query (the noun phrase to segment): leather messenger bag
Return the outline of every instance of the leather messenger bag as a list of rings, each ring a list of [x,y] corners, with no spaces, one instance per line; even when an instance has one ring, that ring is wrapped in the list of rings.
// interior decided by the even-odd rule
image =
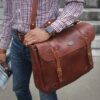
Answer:
[[[81,76],[85,74],[90,71],[93,67],[93,62],[91,50],[91,43],[95,36],[95,32],[94,28],[91,24],[84,22],[80,21],[72,26],[63,30],[63,31],[50,39],[44,42],[31,45],[29,46],[32,58],[32,67],[34,78],[35,84],[38,89],[47,93],[54,91],[62,87],[71,83],[77,79]],[[32,18],[31,29],[33,28],[32,26],[35,21],[36,14],[37,13],[33,11],[32,14]],[[36,8],[35,9],[36,11]]]

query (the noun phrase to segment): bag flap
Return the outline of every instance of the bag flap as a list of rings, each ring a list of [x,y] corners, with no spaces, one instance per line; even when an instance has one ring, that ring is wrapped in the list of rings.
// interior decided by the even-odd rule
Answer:
[[[89,43],[93,40],[95,32],[93,29],[93,27],[89,24],[84,22],[80,22],[80,23],[67,29],[68,30],[65,30],[61,33],[57,35],[56,34],[56,38],[52,38],[49,40],[48,41],[36,44],[35,45],[35,46],[38,50],[39,56],[45,61],[51,61],[55,60],[54,52],[58,54],[57,55],[58,57],[62,57],[73,52],[74,51],[80,48],[81,48],[86,45],[84,38],[83,40],[82,37],[86,35],[88,37],[88,41]],[[82,30],[82,36],[80,33]]]

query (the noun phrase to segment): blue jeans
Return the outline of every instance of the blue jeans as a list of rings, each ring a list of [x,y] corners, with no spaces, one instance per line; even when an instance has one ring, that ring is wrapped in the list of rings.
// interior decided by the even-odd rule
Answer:
[[[32,66],[30,54],[29,49],[23,44],[21,42],[16,34],[16,31],[13,31],[13,39],[10,52],[11,52],[11,63],[13,75],[13,90],[14,90],[17,97],[17,100],[32,100],[32,98],[29,88],[30,78],[32,71]],[[54,92],[47,94],[39,90],[40,98],[40,100],[57,100],[57,97],[56,92]]]

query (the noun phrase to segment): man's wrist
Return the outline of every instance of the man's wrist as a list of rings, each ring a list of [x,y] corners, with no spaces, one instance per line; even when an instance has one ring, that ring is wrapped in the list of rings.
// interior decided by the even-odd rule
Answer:
[[[57,33],[55,29],[52,28],[54,27],[48,26],[49,27],[45,28],[45,30],[50,36],[51,37],[55,36],[56,32]]]

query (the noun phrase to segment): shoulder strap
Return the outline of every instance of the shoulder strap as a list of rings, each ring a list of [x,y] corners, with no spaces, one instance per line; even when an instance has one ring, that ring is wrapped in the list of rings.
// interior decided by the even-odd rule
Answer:
[[[30,29],[34,29],[36,25],[36,22],[37,12],[39,1],[40,0],[33,0],[32,9],[32,13],[30,18],[31,20],[30,25]]]

